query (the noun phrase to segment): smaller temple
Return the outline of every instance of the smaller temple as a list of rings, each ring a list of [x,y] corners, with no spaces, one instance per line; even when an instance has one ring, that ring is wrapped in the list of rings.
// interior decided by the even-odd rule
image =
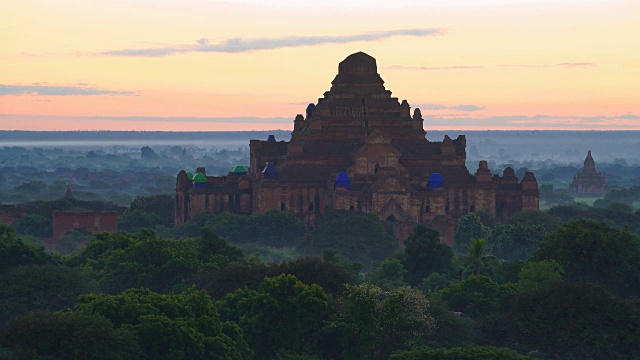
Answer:
[[[578,174],[574,176],[573,180],[569,186],[569,190],[573,193],[580,195],[603,194],[607,192],[607,183],[604,175],[596,170],[595,162],[589,149],[586,159],[584,161],[584,166],[582,170],[578,172]]]
[[[83,228],[88,232],[94,234],[102,232],[117,232],[117,212],[110,211],[102,212],[76,212],[54,211],[52,215],[53,225],[53,239],[57,241],[68,232]]]
[[[75,200],[75,198],[72,192],[70,184],[69,186],[68,184],[65,196],[64,195],[63,199],[71,201]]]

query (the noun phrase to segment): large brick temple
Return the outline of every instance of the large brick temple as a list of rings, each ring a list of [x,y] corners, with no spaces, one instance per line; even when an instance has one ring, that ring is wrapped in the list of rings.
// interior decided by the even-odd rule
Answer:
[[[338,72],[330,88],[318,102],[307,107],[306,116],[296,115],[290,141],[277,141],[272,135],[266,140],[250,140],[250,163],[248,169],[238,166],[226,176],[206,176],[205,168],[199,168],[194,175],[181,170],[177,177],[175,213],[175,226],[181,225],[198,214],[230,212],[246,214],[271,210],[285,211],[298,217],[313,229],[316,217],[334,209],[373,212],[386,221],[393,222],[394,235],[402,242],[416,223],[426,224],[440,230],[444,241],[451,244],[457,219],[470,212],[485,211],[499,218],[505,218],[524,209],[539,209],[538,185],[533,173],[527,172],[520,181],[512,168],[505,168],[501,176],[492,174],[485,161],[481,161],[472,175],[466,167],[466,138],[462,135],[453,140],[447,136],[440,142],[427,141],[420,109],[411,110],[408,102],[392,96],[377,71],[376,59],[360,51],[349,56],[339,64]]]

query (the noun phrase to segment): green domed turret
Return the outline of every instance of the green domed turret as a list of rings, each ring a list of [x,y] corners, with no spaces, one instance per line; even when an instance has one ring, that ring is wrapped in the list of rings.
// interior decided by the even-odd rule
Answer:
[[[196,173],[194,177],[193,175],[193,182],[197,182],[195,183],[202,182],[207,182],[207,176],[202,173]]]
[[[203,189],[207,187],[207,178],[205,174],[199,172],[198,171],[193,178],[193,187],[197,189]]]
[[[237,165],[233,170],[232,172],[235,173],[247,173],[247,169],[243,166],[241,165]]]
[[[188,178],[189,181],[193,181],[193,177],[194,177],[193,173],[189,172],[186,172],[186,174]]]

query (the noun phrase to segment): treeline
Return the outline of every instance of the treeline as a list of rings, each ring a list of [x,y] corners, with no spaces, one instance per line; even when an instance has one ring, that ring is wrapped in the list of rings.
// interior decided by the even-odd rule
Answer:
[[[509,223],[497,224],[485,215],[471,214],[462,219],[456,233],[457,246],[453,249],[440,242],[439,234],[433,229],[418,225],[400,249],[379,219],[371,215],[344,211],[319,219],[316,230],[300,235],[297,224],[281,212],[267,213],[263,219],[203,216],[184,227],[180,236],[174,240],[150,230],[98,234],[85,248],[70,255],[49,252],[24,242],[12,227],[0,226],[0,358],[17,359],[503,359],[627,359],[640,357],[640,313],[637,298],[640,293],[640,252],[638,236],[619,224],[583,219],[563,221],[548,213],[523,212]],[[289,243],[275,236],[277,226],[288,236],[302,236],[292,249],[303,257],[289,261],[264,261],[227,242],[212,226],[244,245],[263,236],[274,244]]]

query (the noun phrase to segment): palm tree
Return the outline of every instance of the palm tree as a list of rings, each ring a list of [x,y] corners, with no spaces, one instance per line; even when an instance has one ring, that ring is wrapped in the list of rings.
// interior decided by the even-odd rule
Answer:
[[[468,255],[464,257],[463,267],[464,266],[463,276],[468,274],[477,275],[481,275],[491,269],[494,265],[495,257],[489,254],[489,247],[487,241],[481,238],[471,240],[468,247],[469,251]]]

